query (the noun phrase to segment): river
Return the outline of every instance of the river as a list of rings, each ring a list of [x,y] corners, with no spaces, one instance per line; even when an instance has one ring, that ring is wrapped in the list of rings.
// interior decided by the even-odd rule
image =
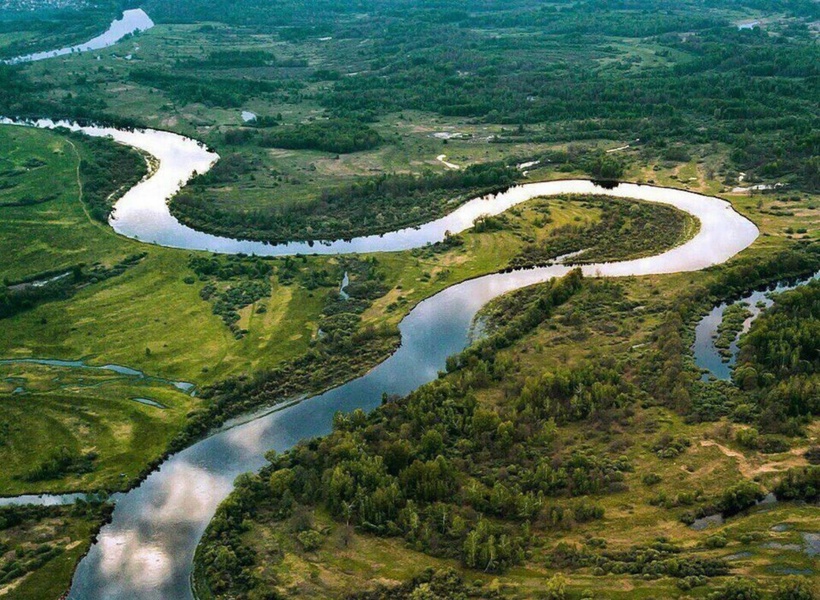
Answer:
[[[493,298],[519,288],[565,275],[572,268],[562,264],[553,266],[489,275],[457,284],[421,302],[399,323],[402,343],[396,353],[365,375],[318,396],[265,412],[220,431],[169,458],[137,488],[118,496],[112,522],[103,528],[98,540],[78,567],[69,597],[78,600],[146,599],[191,600],[190,577],[196,545],[219,504],[230,492],[236,475],[261,468],[267,450],[285,451],[301,440],[329,433],[334,412],[376,408],[383,393],[404,395],[437,377],[448,357],[466,347],[471,325],[478,310]],[[160,167],[151,177],[134,187],[116,205],[110,224],[118,232],[129,237],[173,247],[229,253],[243,252],[269,255],[390,251],[416,247],[442,240],[447,230],[454,233],[469,228],[477,215],[498,213],[534,197],[570,193],[599,193],[671,205],[691,214],[702,223],[697,234],[685,243],[651,258],[583,266],[586,276],[611,276],[648,275],[698,270],[724,262],[753,243],[759,230],[722,200],[685,191],[626,183],[605,190],[584,179],[519,185],[503,193],[468,201],[445,217],[413,229],[343,241],[309,244],[270,245],[203,234],[179,224],[168,211],[167,199],[196,172],[204,172],[218,157],[196,142],[168,132],[128,131],[69,125],[90,135],[111,135],[116,140],[142,149],[160,158]],[[53,128],[54,123],[43,121],[36,125]],[[38,501],[56,501],[53,496]]]
[[[129,35],[152,28],[155,24],[142,9],[125,10],[122,17],[113,21],[105,32],[87,42],[77,45],[54,50],[34,53],[13,58],[2,62],[6,64],[15,64],[38,61],[70,54],[103,49],[113,45]]]

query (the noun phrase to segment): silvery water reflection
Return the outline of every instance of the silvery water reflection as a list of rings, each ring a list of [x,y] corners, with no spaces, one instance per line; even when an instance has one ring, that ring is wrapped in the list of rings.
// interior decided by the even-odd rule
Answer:
[[[416,306],[400,325],[402,344],[398,351],[368,374],[331,391],[222,431],[171,457],[138,488],[119,496],[112,523],[103,528],[99,540],[78,568],[69,597],[76,600],[112,599],[116,598],[186,600],[192,598],[189,581],[195,547],[219,503],[228,495],[236,475],[261,468],[267,450],[285,451],[300,440],[325,434],[330,430],[333,414],[358,408],[370,410],[379,405],[383,393],[403,395],[434,379],[448,357],[466,347],[472,318],[487,301],[509,291],[566,274],[570,266],[554,266],[486,276],[450,287]],[[168,212],[166,201],[195,170],[206,170],[217,157],[195,142],[170,133],[146,131],[124,132],[97,127],[81,129],[91,135],[107,135],[150,152],[162,160],[157,174],[129,191],[117,205],[112,226],[122,234],[181,248],[279,255],[301,252],[329,253],[407,249],[442,240],[446,231],[457,232],[468,228],[477,215],[499,213],[534,196],[594,192],[673,205],[696,216],[702,224],[697,235],[683,245],[651,258],[582,267],[585,274],[607,276],[640,275],[698,270],[727,260],[756,240],[758,230],[724,201],[684,191],[629,184],[606,191],[585,180],[526,184],[495,196],[470,201],[443,218],[418,228],[324,245],[291,244],[275,246],[211,236],[181,226]]]
[[[736,214],[727,202],[686,191],[635,184],[622,184],[613,189],[604,189],[587,180],[569,180],[534,183],[516,186],[502,193],[474,199],[463,204],[448,215],[417,227],[345,240],[293,243],[274,245],[207,234],[183,225],[169,212],[168,201],[194,174],[206,172],[219,157],[196,141],[170,132],[151,130],[126,131],[108,127],[80,125],[64,121],[41,120],[26,124],[45,128],[64,127],[96,137],[108,137],[143,150],[159,159],[159,167],[153,175],[132,188],[116,203],[110,224],[121,235],[169,247],[234,254],[241,253],[271,256],[280,256],[296,254],[332,254],[407,250],[443,240],[447,232],[458,233],[470,228],[477,216],[495,215],[534,197],[559,194],[602,193],[617,197],[632,198],[673,205],[696,216],[701,221],[701,229],[691,241],[661,256],[618,264],[606,274],[621,275],[660,273],[698,269],[720,262],[748,245],[750,236],[756,236],[757,231],[753,224]],[[16,124],[4,118],[0,123]]]
[[[121,18],[113,21],[105,32],[83,44],[49,51],[39,52],[10,59],[2,62],[9,64],[15,64],[38,61],[79,52],[83,52],[102,49],[113,45],[128,35],[134,33],[151,29],[155,25],[148,15],[141,9],[125,10]]]
[[[736,301],[722,303],[714,308],[697,323],[695,330],[695,339],[692,348],[696,364],[699,368],[708,371],[702,375],[702,381],[708,381],[712,376],[720,380],[730,380],[739,350],[738,342],[741,335],[749,331],[752,322],[775,303],[771,295],[794,289],[820,278],[820,271],[811,277],[792,283],[781,283],[763,290],[757,290]],[[728,358],[724,358],[715,344],[718,328],[722,322],[724,313],[728,307],[738,303],[747,303],[750,316],[744,320],[740,333],[730,344]]]

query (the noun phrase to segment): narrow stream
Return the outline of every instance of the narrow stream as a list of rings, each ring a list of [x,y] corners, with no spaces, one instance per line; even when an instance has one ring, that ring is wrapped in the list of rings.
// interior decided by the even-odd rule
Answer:
[[[465,348],[475,313],[490,300],[505,293],[567,274],[571,267],[557,264],[546,267],[489,275],[457,284],[418,304],[399,325],[402,342],[397,352],[364,376],[318,396],[263,413],[259,417],[218,432],[170,458],[137,488],[118,496],[112,522],[102,529],[99,539],[77,569],[69,597],[78,600],[147,599],[190,600],[192,596],[189,582],[196,545],[220,502],[230,493],[236,475],[261,468],[267,450],[285,451],[299,441],[328,433],[336,411],[371,410],[380,404],[383,393],[403,395],[436,378],[447,357]],[[671,205],[694,215],[702,226],[690,241],[656,256],[636,260],[583,266],[584,275],[609,277],[658,274],[698,270],[724,262],[754,242],[758,229],[722,200],[685,191],[625,183],[607,191],[584,179],[520,185],[500,194],[467,202],[449,215],[420,227],[376,236],[311,245],[302,243],[274,246],[207,235],[178,224],[167,209],[166,200],[196,170],[205,171],[217,157],[193,141],[165,132],[142,131],[124,132],[104,128],[71,126],[93,135],[108,135],[156,154],[161,159],[160,169],[150,178],[134,187],[117,203],[112,225],[120,234],[175,247],[216,251],[282,255],[297,252],[339,253],[357,251],[385,251],[412,248],[443,239],[445,231],[457,232],[469,228],[476,216],[499,213],[516,204],[538,196],[572,193],[599,193]],[[38,126],[53,127],[52,122],[40,122]],[[53,502],[60,498],[50,497],[39,502]]]
[[[757,290],[737,300],[722,303],[714,308],[699,321],[695,329],[695,341],[692,348],[696,363],[699,368],[706,371],[702,377],[702,381],[708,381],[711,377],[725,381],[731,379],[732,370],[735,365],[739,349],[738,344],[740,337],[749,330],[752,324],[763,312],[775,303],[771,295],[794,289],[820,277],[820,271],[811,277],[794,282],[782,282],[764,289]],[[715,343],[718,334],[717,330],[721,323],[726,309],[741,303],[746,303],[751,314],[744,322],[741,330],[729,346],[729,357],[722,356]]]

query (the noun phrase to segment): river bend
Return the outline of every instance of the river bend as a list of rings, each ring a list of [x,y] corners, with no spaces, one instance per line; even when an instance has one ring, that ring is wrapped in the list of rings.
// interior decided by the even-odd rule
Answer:
[[[560,265],[489,275],[457,284],[419,303],[400,323],[401,345],[397,352],[363,376],[310,399],[271,410],[220,431],[169,458],[137,488],[118,496],[112,522],[103,528],[98,539],[77,569],[69,597],[76,600],[150,599],[191,600],[190,579],[195,548],[219,504],[230,492],[236,475],[263,467],[267,450],[285,451],[304,439],[329,433],[334,412],[376,408],[383,393],[404,395],[437,377],[447,358],[467,346],[470,328],[477,311],[491,299],[516,289],[565,275],[572,267]],[[128,192],[117,202],[110,224],[119,234],[162,246],[227,253],[286,255],[299,252],[327,254],[403,250],[443,240],[446,230],[455,233],[469,228],[477,215],[496,214],[534,197],[571,193],[598,193],[670,205],[693,215],[701,224],[698,233],[684,244],[657,255],[641,259],[583,266],[584,275],[612,277],[661,274],[698,270],[726,261],[753,243],[759,230],[725,201],[687,191],[624,183],[607,191],[584,179],[519,185],[503,193],[470,200],[446,216],[416,228],[342,241],[275,245],[231,239],[199,232],[180,224],[168,211],[167,200],[196,173],[205,172],[219,157],[199,143],[172,133],[148,130],[126,131],[61,123],[89,135],[108,136],[157,156],[160,168]],[[40,496],[33,501],[54,502],[60,498]],[[52,121],[39,121],[37,127],[55,127]]]

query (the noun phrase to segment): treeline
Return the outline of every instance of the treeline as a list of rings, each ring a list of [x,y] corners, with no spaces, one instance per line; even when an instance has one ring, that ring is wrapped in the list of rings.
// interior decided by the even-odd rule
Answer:
[[[103,223],[107,222],[114,205],[121,196],[144,178],[149,170],[144,156],[134,149],[107,139],[90,137],[79,134],[71,134],[87,150],[82,153],[80,163],[80,174],[82,186],[82,199],[92,217]]]
[[[423,175],[393,174],[361,179],[351,184],[323,191],[320,197],[308,203],[242,212],[220,207],[211,197],[206,187],[212,180],[206,175],[197,177],[171,200],[170,206],[173,214],[183,222],[195,228],[222,235],[280,243],[297,240],[331,240],[384,232],[420,224],[441,216],[455,207],[457,203],[482,194],[500,191],[512,185],[520,175],[517,169],[498,163],[487,163],[437,174],[427,173]],[[222,180],[229,176],[226,172],[220,171]]]
[[[207,106],[214,106],[226,108],[237,108],[253,97],[271,98],[276,93],[286,91],[298,91],[303,85],[297,81],[278,81],[244,78],[228,78],[206,77],[164,72],[153,69],[133,69],[128,76],[136,83],[159,89],[166,93],[171,100],[180,104],[201,103]]]
[[[67,299],[74,295],[81,288],[122,274],[129,268],[139,263],[148,254],[142,253],[127,257],[110,267],[100,264],[96,264],[90,267],[80,264],[62,269],[52,270],[45,273],[29,276],[25,281],[18,283],[3,281],[0,285],[0,319],[8,318],[46,302]]]
[[[329,119],[279,128],[260,136],[258,142],[262,147],[278,147],[290,149],[307,149],[342,154],[377,148],[383,140],[379,133],[372,128],[360,122],[343,119]]]
[[[348,119],[331,119],[314,121],[288,126],[280,126],[280,118],[258,117],[246,125],[256,129],[279,127],[271,131],[254,131],[248,128],[227,130],[223,135],[224,142],[231,145],[244,145],[253,144],[263,147],[276,147],[301,150],[316,150],[340,154],[351,153],[378,147],[384,140],[376,130],[361,122]]]
[[[217,50],[209,52],[206,58],[202,59],[192,59],[179,64],[185,68],[208,69],[243,68],[252,67],[271,66],[277,64],[277,58],[273,53],[263,50],[251,49],[249,50]]]

